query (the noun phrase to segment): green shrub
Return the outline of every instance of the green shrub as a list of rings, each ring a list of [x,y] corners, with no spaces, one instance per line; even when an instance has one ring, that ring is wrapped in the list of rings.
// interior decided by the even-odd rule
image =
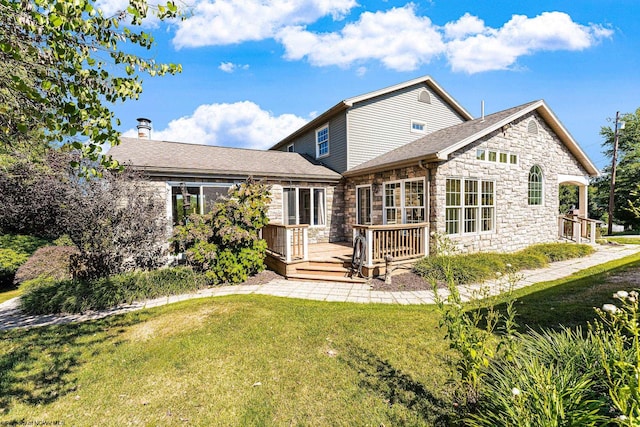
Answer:
[[[450,264],[451,273],[454,281],[458,284],[478,283],[495,277],[498,272],[502,274],[527,269],[541,268],[552,262],[586,256],[594,252],[592,246],[566,243],[551,243],[534,245],[513,254],[497,253],[451,254],[451,251],[445,252],[446,255],[438,255],[424,258],[415,264],[414,271],[429,280],[434,280],[438,282],[444,282],[445,278],[444,264]]]
[[[26,262],[29,256],[27,254],[10,249],[0,248],[0,288],[12,285],[15,273],[22,264]]]
[[[582,330],[565,329],[558,332],[516,334],[516,352],[511,360],[497,359],[490,364],[483,379],[479,402],[473,413],[468,416],[467,426],[559,426],[563,425],[588,426],[605,425],[609,419],[611,403],[603,375],[599,354],[592,333],[583,336]]]
[[[75,247],[63,246],[47,246],[37,249],[34,253],[25,263],[20,266],[15,274],[14,284],[19,284],[25,281],[34,279],[41,276],[53,278],[55,280],[71,279],[71,274],[69,270],[70,260],[71,256],[78,251]]]
[[[529,254],[541,254],[546,258],[548,262],[554,262],[581,257],[591,254],[595,251],[591,246],[583,244],[563,243],[549,243],[547,244],[537,244],[525,249],[518,253]]]
[[[101,310],[115,307],[119,305],[147,299],[196,291],[206,286],[206,280],[203,274],[198,273],[187,267],[177,267],[141,272],[130,272],[90,281],[73,280],[69,279],[61,280],[55,280],[50,277],[41,276],[23,283],[23,293],[21,297],[22,310],[31,314],[79,313],[91,310]]]
[[[250,177],[246,183],[231,187],[227,197],[216,203],[210,213],[203,215],[190,215],[187,225],[175,227],[172,241],[174,252],[184,252],[188,264],[203,272],[212,284],[229,283],[240,283],[246,280],[248,276],[263,270],[266,253],[266,242],[259,237],[259,230],[268,223],[267,211],[270,198],[268,186],[254,182]]]
[[[29,255],[33,254],[40,247],[50,244],[48,240],[33,236],[14,234],[5,234],[0,236],[0,249],[11,249],[17,252]]]

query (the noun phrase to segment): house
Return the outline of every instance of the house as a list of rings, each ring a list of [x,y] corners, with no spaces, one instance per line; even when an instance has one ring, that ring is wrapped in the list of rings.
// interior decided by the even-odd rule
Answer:
[[[595,239],[595,222],[588,220],[587,189],[589,178],[598,175],[598,170],[544,101],[538,100],[476,119],[430,77],[426,76],[341,101],[266,151],[246,150],[164,142],[123,139],[123,144],[111,150],[114,157],[143,169],[165,190],[168,202],[167,215],[175,219],[183,181],[190,194],[199,195],[195,204],[204,210],[209,186],[226,186],[249,175],[266,179],[272,186],[272,203],[269,214],[272,223],[264,232],[272,252],[287,266],[309,260],[310,245],[326,242],[350,242],[358,234],[365,238],[365,274],[372,275],[384,271],[385,260],[414,260],[429,253],[429,235],[434,232],[446,235],[463,251],[513,251],[535,243],[554,241],[561,237]],[[559,184],[578,185],[580,198],[577,215],[571,218],[559,215]]]

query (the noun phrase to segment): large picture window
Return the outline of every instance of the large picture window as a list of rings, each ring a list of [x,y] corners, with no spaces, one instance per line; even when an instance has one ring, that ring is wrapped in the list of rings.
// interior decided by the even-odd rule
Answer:
[[[299,224],[306,224],[314,226],[324,226],[326,222],[326,193],[324,188],[285,188],[283,191],[283,201],[284,223],[288,225]]]
[[[425,186],[424,179],[416,179],[385,183],[384,186],[384,220],[385,224],[419,223],[426,221],[425,194]]]
[[[484,232],[494,231],[495,227],[495,203],[494,182],[474,179],[462,179],[452,178],[446,180],[445,199],[446,204],[445,211],[445,228],[446,234],[454,234]]]
[[[535,165],[530,169],[529,175],[528,186],[528,205],[541,205],[543,197],[543,178],[542,171],[539,166]]]
[[[220,183],[213,183],[209,184],[171,184],[172,220],[173,225],[184,224],[185,218],[192,214],[203,214],[208,213],[212,209],[215,202],[221,197],[227,195],[229,189],[232,184]]]

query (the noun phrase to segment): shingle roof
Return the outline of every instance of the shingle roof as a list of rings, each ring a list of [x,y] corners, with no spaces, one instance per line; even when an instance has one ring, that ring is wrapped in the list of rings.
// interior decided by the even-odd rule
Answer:
[[[197,175],[269,177],[291,179],[311,179],[336,181],[342,178],[340,174],[297,153],[277,151],[267,151],[213,146],[122,137],[120,145],[111,148],[108,153],[116,160],[152,174],[193,174]]]
[[[581,149],[572,137],[542,100],[538,100],[495,113],[485,117],[465,122],[439,130],[361,164],[344,173],[345,176],[351,176],[387,168],[396,167],[421,160],[434,161],[447,159],[448,155],[456,151],[533,110],[537,110],[559,137],[587,170],[590,175],[595,176],[599,174],[598,170]]]

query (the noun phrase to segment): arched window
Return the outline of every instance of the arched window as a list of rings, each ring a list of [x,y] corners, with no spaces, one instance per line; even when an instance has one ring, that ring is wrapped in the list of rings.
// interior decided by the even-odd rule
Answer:
[[[543,196],[543,176],[542,171],[539,166],[535,165],[530,168],[528,183],[528,205],[541,205]]]
[[[528,133],[532,135],[537,135],[538,133],[538,126],[535,120],[531,119],[528,124],[527,129]]]

